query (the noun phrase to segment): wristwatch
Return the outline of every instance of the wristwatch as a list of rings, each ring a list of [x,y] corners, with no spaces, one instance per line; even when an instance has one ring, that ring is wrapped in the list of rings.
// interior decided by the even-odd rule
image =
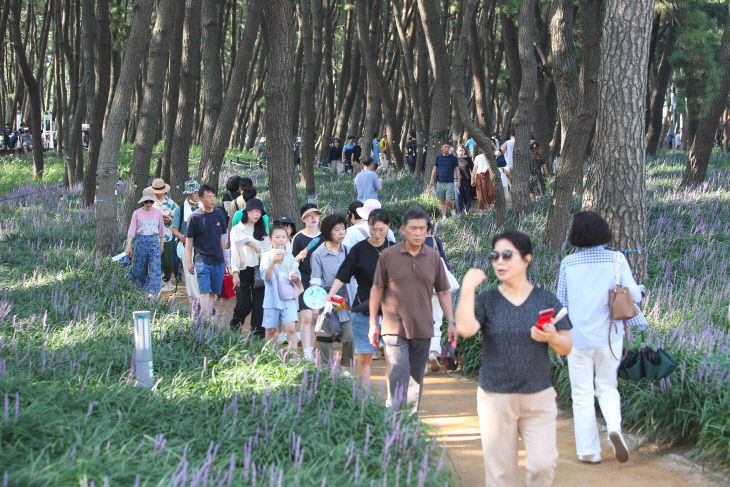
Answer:
[[[447,320],[447,325],[455,324],[455,320]]]

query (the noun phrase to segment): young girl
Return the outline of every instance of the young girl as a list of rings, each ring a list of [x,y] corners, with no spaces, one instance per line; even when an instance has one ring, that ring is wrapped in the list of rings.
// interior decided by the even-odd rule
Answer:
[[[243,324],[247,315],[251,312],[251,331],[262,339],[265,333],[262,327],[263,311],[264,288],[255,286],[256,278],[255,274],[261,253],[269,248],[266,228],[262,217],[266,214],[263,204],[259,199],[253,198],[248,201],[240,222],[231,229],[231,270],[237,299],[230,325],[233,330],[238,330]]]
[[[160,292],[162,283],[161,278],[161,255],[164,243],[165,228],[161,211],[153,207],[156,199],[152,188],[145,188],[139,201],[143,206],[133,213],[127,233],[127,241],[125,249],[126,254],[133,260],[132,275],[132,280],[147,292],[147,296],[151,297]],[[136,238],[134,253],[132,253],[132,242]]]
[[[290,350],[295,350],[297,346],[296,334],[297,306],[297,297],[303,291],[300,274],[296,269],[294,257],[285,251],[285,245],[288,239],[286,228],[282,226],[276,226],[271,230],[270,240],[272,248],[261,255],[260,271],[265,283],[265,290],[263,308],[263,326],[266,332],[266,339],[275,343],[278,337],[278,323],[283,323],[287,335]]]
[[[311,261],[312,272],[310,282],[311,286],[320,286],[329,291],[336,277],[338,271],[346,256],[347,252],[342,244],[346,231],[346,216],[336,214],[325,217],[321,226],[321,234],[324,244],[316,249],[312,254]],[[342,354],[340,362],[340,367],[350,367],[353,359],[354,345],[349,309],[333,310],[330,319],[335,319],[339,322],[341,330]],[[323,364],[329,364],[332,357],[332,349],[333,337],[318,336],[317,339]]]
[[[296,234],[296,226],[294,222],[291,218],[285,216],[278,219],[274,221],[274,226],[283,226],[286,228],[288,237],[286,247],[288,253],[292,253],[292,245],[291,238],[292,240],[292,235]]]
[[[323,242],[320,235],[319,224],[321,212],[315,204],[306,204],[301,209],[300,216],[305,228],[294,237],[292,244],[292,253],[299,264],[299,269],[304,290],[309,287],[311,270],[311,255]],[[300,295],[299,302],[299,316],[304,358],[309,361],[313,361],[313,351],[314,337],[313,322],[317,314],[308,307]]]

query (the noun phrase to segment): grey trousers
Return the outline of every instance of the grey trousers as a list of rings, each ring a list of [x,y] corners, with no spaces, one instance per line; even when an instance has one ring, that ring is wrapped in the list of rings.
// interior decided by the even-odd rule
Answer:
[[[345,322],[340,322],[342,332],[340,336],[340,340],[342,344],[342,352],[340,362],[340,366],[349,367],[353,365],[354,351],[354,341],[351,321],[349,320]],[[322,364],[328,365],[332,359],[333,351],[333,343],[330,341],[324,341],[317,336],[317,342],[320,352],[320,359]]]
[[[424,374],[430,347],[430,339],[408,339],[395,335],[383,335],[383,340],[385,344],[385,353],[388,364],[387,373],[389,385],[388,396],[386,404],[390,407],[400,407],[405,397],[407,406],[411,413],[417,413],[421,400]]]

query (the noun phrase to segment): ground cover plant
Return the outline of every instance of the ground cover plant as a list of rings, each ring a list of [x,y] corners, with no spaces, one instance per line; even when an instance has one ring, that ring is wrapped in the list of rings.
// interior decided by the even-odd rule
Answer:
[[[171,302],[144,302],[142,293],[125,279],[125,268],[92,254],[94,239],[94,211],[81,206],[78,187],[69,191],[33,184],[12,189],[13,200],[0,201],[0,402],[0,465],[5,485],[394,485],[399,484],[437,485],[454,484],[443,447],[416,419],[386,409],[376,391],[368,391],[326,369],[306,365],[230,332],[226,323],[195,323]],[[130,312],[137,309],[152,309],[155,390],[133,388],[133,341]]]

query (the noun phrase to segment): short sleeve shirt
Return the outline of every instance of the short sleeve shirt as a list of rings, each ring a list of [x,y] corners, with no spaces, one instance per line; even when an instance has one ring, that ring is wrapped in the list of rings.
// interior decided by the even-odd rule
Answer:
[[[299,231],[294,237],[292,241],[292,254],[295,258],[305,247],[309,249],[306,258],[299,263],[299,270],[301,274],[302,282],[305,289],[309,287],[311,272],[311,259],[313,253],[324,241],[319,234],[315,237],[311,237]]]
[[[437,182],[452,182],[454,179],[454,169],[459,167],[459,163],[458,159],[455,155],[451,154],[444,156],[441,154],[436,157],[435,166],[437,169]]]
[[[448,280],[438,252],[424,245],[420,252],[414,256],[407,251],[404,243],[399,243],[383,251],[378,260],[372,286],[384,287],[384,292],[381,307],[382,317],[382,334],[402,336],[407,339],[424,339],[433,337],[433,324],[431,299],[435,288],[437,292],[450,289]]]
[[[492,289],[478,295],[475,302],[475,315],[481,326],[482,340],[482,355],[479,384],[482,389],[489,392],[504,393],[532,393],[539,392],[551,386],[551,364],[546,343],[536,341],[532,339],[530,330],[536,323],[540,311],[554,307],[556,315],[563,307],[555,295],[543,289],[535,287],[523,304],[516,306],[506,299],[498,289]],[[556,324],[557,330],[569,330],[572,326],[567,316]]]
[[[368,199],[378,199],[378,190],[382,189],[382,184],[377,173],[369,170],[359,172],[353,181],[357,192],[357,197],[358,201],[363,202]]]
[[[208,213],[201,209],[195,211],[188,219],[186,231],[186,237],[193,237],[193,246],[195,251],[194,260],[197,263],[205,263],[211,265],[220,264],[225,262],[219,238],[227,232],[227,226],[224,213],[220,208],[214,208],[212,212]]]

